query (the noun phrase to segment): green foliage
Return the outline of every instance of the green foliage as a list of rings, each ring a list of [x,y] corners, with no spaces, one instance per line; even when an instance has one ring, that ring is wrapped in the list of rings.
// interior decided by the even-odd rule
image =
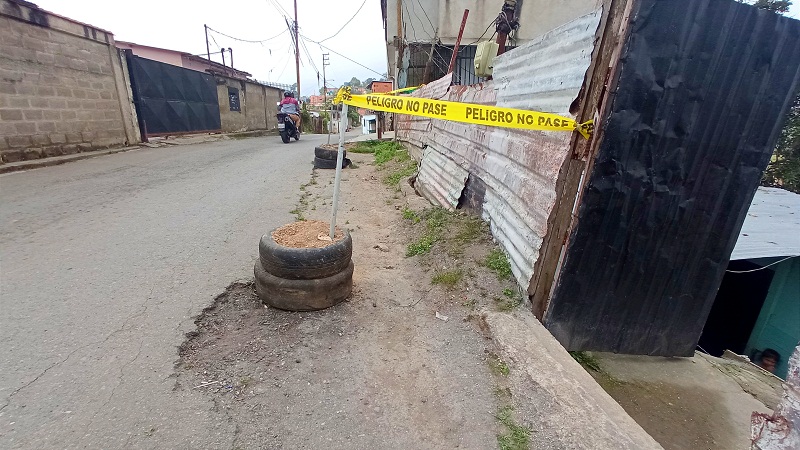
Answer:
[[[491,372],[495,375],[509,376],[510,372],[510,367],[501,359],[497,355],[492,354],[488,360],[489,367]]]
[[[361,120],[361,116],[358,112],[357,108],[353,107],[349,107],[348,110],[347,115],[351,125],[353,126],[360,125]]]
[[[495,418],[508,429],[507,433],[498,436],[498,443],[500,450],[527,450],[530,445],[530,430],[517,424],[514,420],[512,414],[513,408],[507,405],[501,408]]]
[[[503,291],[503,295],[508,298],[513,298],[516,296],[516,292],[513,289],[509,288],[505,288]]]
[[[450,289],[456,286],[461,280],[463,276],[463,271],[459,269],[450,271],[440,272],[433,276],[431,283],[445,286]]]
[[[412,175],[417,172],[417,167],[416,162],[412,161],[408,161],[403,165],[393,171],[385,177],[384,181],[387,185],[395,187],[399,186],[400,181],[408,178]]]
[[[588,353],[580,351],[576,351],[574,352],[569,352],[572,357],[578,362],[586,369],[601,373],[602,370],[598,361],[595,357]]]
[[[757,0],[752,4],[757,8],[767,10],[776,13],[783,14],[789,11],[790,7],[792,4],[792,0]]]
[[[434,244],[442,238],[442,234],[448,219],[448,212],[442,208],[434,208],[423,211],[421,219],[426,221],[426,231],[417,241],[408,245],[406,255],[407,257],[428,253]]]
[[[768,186],[779,187],[800,194],[800,95],[796,96],[788,114],[770,163],[765,171],[762,184]]]
[[[406,207],[402,210],[402,215],[405,220],[409,220],[416,224],[416,223],[420,223],[421,219],[418,214],[414,211]]]
[[[494,249],[487,256],[484,265],[491,270],[497,273],[498,278],[501,280],[507,280],[511,278],[513,274],[511,268],[510,262],[503,251],[499,249]]]
[[[310,126],[311,122],[311,116],[308,110],[307,109],[306,103],[303,103],[301,109],[300,113],[301,121],[301,127],[304,128],[304,126]]]

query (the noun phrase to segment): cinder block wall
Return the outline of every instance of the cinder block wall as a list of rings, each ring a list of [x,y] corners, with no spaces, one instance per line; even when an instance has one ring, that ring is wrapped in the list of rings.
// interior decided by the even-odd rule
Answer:
[[[217,76],[217,80],[224,80],[224,84],[219,81],[217,86],[221,121],[221,127],[224,132],[251,131],[255,130],[274,129],[278,126],[276,116],[277,110],[276,103],[282,99],[282,92],[278,89],[251,82],[238,80]],[[240,111],[231,111],[230,106],[228,86],[239,90]]]
[[[0,161],[4,163],[74,153],[135,143],[140,141],[135,115],[128,93],[125,69],[114,46],[113,35],[108,32],[64,18],[13,0],[0,0]]]

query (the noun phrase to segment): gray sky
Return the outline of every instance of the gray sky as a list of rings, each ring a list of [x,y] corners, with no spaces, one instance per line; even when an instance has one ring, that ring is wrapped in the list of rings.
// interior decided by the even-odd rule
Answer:
[[[278,5],[293,16],[293,0],[232,0],[226,1],[190,0],[140,0],[124,3],[106,0],[31,0],[44,9],[110,31],[119,40],[199,54],[206,52],[203,24],[230,36],[250,40],[263,40],[287,31],[276,38],[263,43],[244,43],[210,32],[209,39],[212,53],[220,47],[233,48],[235,68],[251,73],[255,79],[291,84],[295,82],[295,64],[290,38],[283,15],[275,5]],[[379,0],[366,0],[365,4],[352,21],[336,36],[322,44],[375,71],[370,71],[330,51],[330,66],[326,69],[329,85],[338,86],[355,76],[361,80],[371,77],[378,78],[386,71],[386,52]],[[356,12],[365,0],[298,0],[298,19],[301,34],[314,41],[320,41],[336,33]],[[302,95],[317,94],[322,81],[317,81],[317,70],[309,62],[309,58],[301,45],[301,83]],[[308,53],[321,74],[322,70],[322,52],[319,45],[306,41]],[[216,54],[211,58],[221,63],[220,55]],[[226,52],[226,63],[231,63]]]

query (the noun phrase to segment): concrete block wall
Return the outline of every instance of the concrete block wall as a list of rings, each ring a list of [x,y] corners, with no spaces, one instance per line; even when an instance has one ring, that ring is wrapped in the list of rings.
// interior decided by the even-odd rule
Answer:
[[[218,82],[217,86],[221,121],[221,127],[224,132],[230,132],[260,130],[277,128],[277,120],[275,116],[277,112],[276,104],[282,97],[282,92],[278,89],[251,82],[217,76]],[[231,111],[228,94],[228,86],[239,90],[240,111]]]
[[[0,0],[0,160],[4,163],[74,153],[135,143],[140,141],[132,104],[128,98],[125,77],[126,73],[115,47],[111,33],[39,10],[28,3],[21,3],[11,0]]]

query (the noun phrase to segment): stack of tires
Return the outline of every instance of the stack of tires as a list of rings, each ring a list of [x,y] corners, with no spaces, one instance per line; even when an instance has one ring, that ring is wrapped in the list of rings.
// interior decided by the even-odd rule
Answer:
[[[328,308],[342,302],[351,294],[354,266],[352,260],[352,240],[348,231],[344,229],[344,237],[322,248],[291,248],[279,244],[272,238],[273,230],[261,237],[259,248],[259,260],[256,261],[254,269],[256,292],[264,304],[280,309],[291,311],[310,311]]]
[[[315,152],[314,167],[320,169],[335,169],[338,153],[338,149],[329,149],[322,147],[315,147]],[[344,150],[342,168],[349,166],[351,162],[346,156],[346,150]]]

